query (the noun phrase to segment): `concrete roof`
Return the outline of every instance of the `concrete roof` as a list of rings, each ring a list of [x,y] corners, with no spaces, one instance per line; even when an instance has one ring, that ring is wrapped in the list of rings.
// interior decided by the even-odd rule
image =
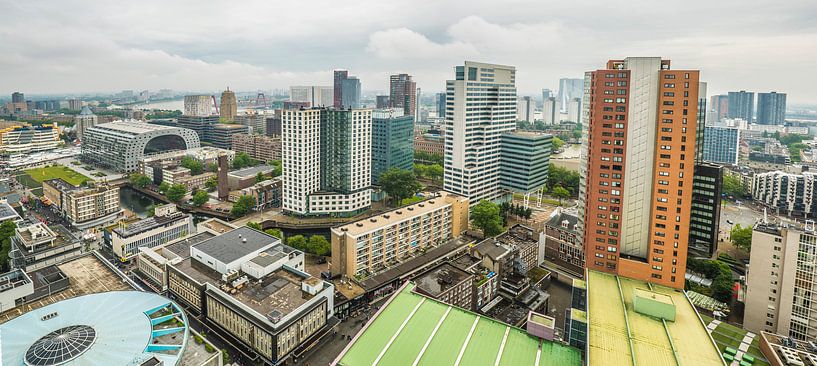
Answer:
[[[225,233],[221,235],[215,236],[200,243],[195,246],[196,249],[224,263],[230,263],[253,252],[268,246],[274,243],[280,243],[279,239],[275,237],[251,228],[244,226]]]
[[[577,349],[531,336],[525,331],[500,322],[426,297],[412,292],[413,284],[409,283],[388,300],[341,353],[335,361],[338,365],[347,366],[372,365],[501,365],[535,365],[540,366],[551,365],[570,366],[582,364],[581,352]]]
[[[446,262],[437,266],[425,273],[415,278],[416,289],[432,296],[438,296],[442,293],[457,285],[472,275],[456,267],[451,264]]]
[[[332,231],[338,234],[344,233],[351,236],[358,236],[374,230],[396,224],[414,217],[428,213],[446,206],[451,203],[445,197],[458,197],[458,196],[445,192],[440,191],[440,197],[436,197],[407,206],[392,210],[376,216],[371,217],[354,222],[332,229]]]
[[[683,292],[666,287],[654,285],[636,280],[588,270],[586,283],[588,292],[588,340],[587,365],[675,365],[724,366],[725,364],[714,342],[707,331],[698,314]],[[633,305],[634,293],[639,289],[649,290],[666,295],[676,306],[676,321],[665,321],[635,312]]]

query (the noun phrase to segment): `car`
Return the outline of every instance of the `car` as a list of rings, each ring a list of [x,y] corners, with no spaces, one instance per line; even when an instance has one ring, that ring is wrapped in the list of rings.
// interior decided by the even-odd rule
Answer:
[[[727,224],[733,225],[734,223],[734,221],[730,220],[725,221],[727,222]]]

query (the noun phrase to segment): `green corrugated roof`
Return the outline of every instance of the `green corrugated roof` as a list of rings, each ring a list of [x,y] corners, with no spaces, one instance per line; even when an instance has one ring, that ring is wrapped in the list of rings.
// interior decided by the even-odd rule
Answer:
[[[579,350],[562,344],[547,341],[528,335],[526,331],[480,315],[430,299],[412,292],[413,284],[409,284],[391,299],[389,303],[370,322],[339,357],[339,364],[345,366],[413,364],[416,360],[418,365],[478,365],[536,365],[537,357],[540,365],[581,365],[581,355]]]

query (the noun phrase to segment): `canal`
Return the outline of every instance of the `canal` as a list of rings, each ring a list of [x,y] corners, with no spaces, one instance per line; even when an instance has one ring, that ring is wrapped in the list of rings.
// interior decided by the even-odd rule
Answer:
[[[148,217],[148,213],[151,207],[154,206],[163,204],[163,202],[140,192],[128,186],[122,186],[119,191],[120,193],[120,201],[123,208],[131,211],[139,217],[144,218]],[[193,214],[194,224],[198,224],[200,222],[211,218],[211,216],[200,214]]]

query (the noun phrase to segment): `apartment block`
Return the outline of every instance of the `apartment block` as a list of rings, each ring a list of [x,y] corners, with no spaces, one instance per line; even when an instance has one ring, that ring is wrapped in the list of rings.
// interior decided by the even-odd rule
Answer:
[[[241,134],[236,134],[232,136],[232,150],[237,153],[244,152],[254,159],[266,162],[273,160],[281,160],[281,138],[277,138],[259,135]]]
[[[407,74],[390,75],[390,92],[389,99],[390,107],[402,110],[404,115],[412,117],[416,115],[417,95],[416,83],[412,80],[412,76]]]
[[[154,216],[143,219],[131,224],[120,223],[119,227],[111,230],[111,240],[113,252],[123,261],[131,259],[139,253],[140,248],[153,248],[172,241],[183,238],[196,232],[192,216],[179,211],[174,204],[156,206]]]
[[[372,111],[365,109],[336,109],[317,108],[313,109],[284,110],[282,116],[283,208],[284,213],[299,215],[317,215],[350,216],[360,213],[368,209],[371,203]]]
[[[575,274],[579,277],[583,277],[583,272],[585,258],[583,245],[580,239],[581,233],[578,232],[578,218],[575,212],[558,209],[552,213],[549,219],[545,223],[545,239],[544,258],[564,269],[566,269]]]
[[[383,271],[414,255],[419,251],[433,248],[459,236],[468,226],[468,214],[469,202],[466,198],[441,191],[438,196],[412,205],[389,211],[376,216],[331,229],[333,273],[351,277],[372,275]]]
[[[767,125],[781,125],[785,123],[786,105],[786,101],[787,97],[786,93],[778,93],[773,91],[769,93],[758,93],[757,112],[757,123]]]
[[[76,187],[61,179],[50,179],[43,182],[43,190],[44,198],[52,204],[56,205],[65,219],[69,221],[76,228],[81,230],[113,221],[122,211],[120,204],[119,187],[101,183],[97,183],[87,187]]]
[[[817,284],[813,268],[814,256],[817,251],[817,236],[813,221],[807,221],[805,225],[795,224],[757,223],[753,229],[752,238],[752,248],[747,276],[747,287],[743,325],[745,329],[757,333],[762,331],[786,335],[800,341],[816,339],[817,335],[817,309],[813,297],[813,290]]]
[[[446,81],[445,151],[444,170],[444,189],[477,202],[483,199],[494,200],[502,196],[500,185],[500,145],[501,134],[512,131],[516,128],[516,94],[515,77],[516,71],[514,67],[465,61],[464,65],[455,67],[455,79]]]
[[[587,268],[677,288],[683,288],[686,264],[689,229],[687,222],[690,214],[695,157],[699,70],[672,70],[670,61],[655,57],[638,57],[608,61],[606,68],[586,73],[584,113],[587,127],[583,148],[582,182],[580,186],[580,215],[584,219],[579,224],[583,234]]]
[[[778,214],[792,216],[803,216],[812,219],[817,213],[817,173],[805,171],[799,174],[776,171],[757,173],[752,177],[751,192],[753,198]]]

